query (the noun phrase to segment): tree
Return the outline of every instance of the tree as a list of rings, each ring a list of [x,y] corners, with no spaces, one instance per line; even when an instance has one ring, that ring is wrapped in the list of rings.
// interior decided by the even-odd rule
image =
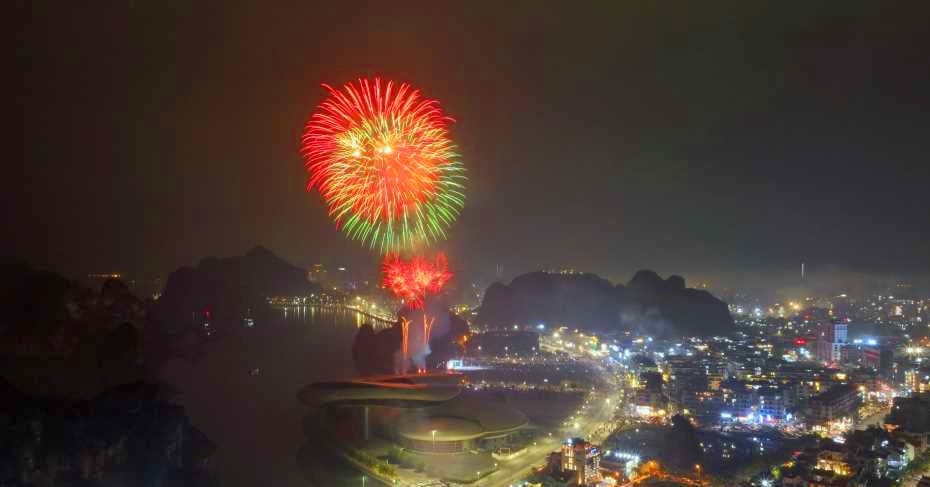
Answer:
[[[690,421],[682,415],[676,415],[671,418],[672,425],[666,436],[666,447],[669,454],[669,465],[681,471],[690,471],[693,467],[693,465],[700,462],[702,455],[702,450],[700,446],[696,431]]]
[[[911,397],[907,398],[896,398],[894,402],[894,406],[891,412],[885,419],[885,423],[894,424],[900,426],[903,430],[917,432],[930,432],[930,401],[919,397]]]
[[[529,482],[535,484],[539,484],[545,487],[565,487],[566,483],[551,476],[545,473],[539,472],[540,473],[535,473],[526,479]]]

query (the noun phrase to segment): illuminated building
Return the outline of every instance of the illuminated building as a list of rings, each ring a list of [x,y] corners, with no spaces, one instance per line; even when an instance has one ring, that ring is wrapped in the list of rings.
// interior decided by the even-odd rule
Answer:
[[[847,341],[848,325],[844,323],[828,323],[821,325],[820,332],[817,341],[816,357],[818,361],[826,363],[837,363],[841,361],[843,350]]]
[[[368,377],[347,382],[321,382],[308,385],[297,394],[300,401],[315,408],[342,408],[364,410],[365,437],[368,438],[369,420],[379,425],[394,443],[419,454],[444,455],[442,462],[450,464],[463,461],[471,450],[481,450],[493,452],[518,450],[526,445],[528,434],[523,431],[528,423],[527,416],[520,411],[502,404],[490,404],[478,397],[461,397],[462,375],[454,373],[435,372],[424,374]]]
[[[664,416],[668,407],[668,402],[667,398],[663,392],[663,376],[657,372],[644,372],[640,374],[634,393],[633,399],[630,405],[636,415],[643,417],[660,416]]]
[[[644,355],[634,355],[630,361],[629,368],[630,372],[637,375],[649,372],[658,372],[658,368],[656,362],[652,359]]]
[[[757,413],[760,422],[784,421],[787,417],[787,413],[786,402],[783,396],[783,392],[777,388],[770,387],[766,388],[761,388],[755,393],[758,399],[757,406]]]
[[[866,347],[861,349],[859,356],[859,365],[877,370],[879,369],[881,354],[880,350],[876,347]]]
[[[435,410],[428,416],[424,416],[422,412],[414,412],[402,416],[394,426],[400,444],[406,448],[422,453],[462,453],[477,449],[493,451],[519,444],[520,431],[527,423],[527,417],[515,409],[504,407],[487,407],[469,401],[463,404],[450,402]]]
[[[399,426],[398,431],[400,442],[404,447],[414,451],[426,453],[462,453],[474,447],[474,442],[483,434],[483,429],[477,422],[455,417],[436,417],[422,418],[412,417],[404,420]]]
[[[887,347],[882,347],[879,353],[879,365],[878,369],[880,374],[884,377],[893,377],[895,373],[894,349]]]
[[[791,421],[792,415],[788,413],[788,405],[792,402],[786,396],[786,391],[780,387],[773,386],[751,387],[739,381],[728,381],[721,388],[722,399],[725,410],[721,412],[721,422],[769,423],[778,423]]]
[[[118,272],[107,272],[103,273],[88,273],[86,283],[91,287],[99,291],[106,282],[110,280],[123,280],[123,275]]]
[[[307,276],[310,281],[315,282],[321,284],[326,284],[327,280],[327,271],[324,265],[320,263],[317,263],[312,266],[308,272]]]
[[[832,473],[839,476],[846,477],[852,475],[852,470],[843,453],[831,450],[823,450],[818,453],[817,458],[816,469]]]
[[[105,281],[109,279],[122,279],[122,274],[117,272],[113,273],[89,273],[87,277],[91,280],[101,281]]]
[[[600,481],[600,475],[599,471],[601,452],[598,447],[580,438],[574,438],[563,443],[561,450],[561,468],[562,472],[572,472],[576,473],[572,477],[572,485],[587,485]]]
[[[857,388],[852,385],[838,385],[811,398],[810,403],[810,415],[812,420],[822,422],[826,422],[833,421],[854,416],[855,412],[860,400],[860,394]]]
[[[930,392],[930,370],[923,368],[921,369],[913,368],[904,371],[904,383],[908,391],[915,393],[923,393]]]

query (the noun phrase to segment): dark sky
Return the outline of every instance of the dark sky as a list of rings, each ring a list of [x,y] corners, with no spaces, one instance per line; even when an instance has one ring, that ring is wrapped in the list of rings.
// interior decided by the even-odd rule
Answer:
[[[542,267],[572,266],[624,280],[641,267],[721,281],[737,276],[763,279],[795,271],[801,258],[817,267],[886,274],[930,275],[930,11],[924,6],[888,8],[883,2],[770,2],[664,2],[516,2],[253,2],[137,2],[68,11],[59,3],[20,3],[11,16],[15,53],[11,83],[13,141],[26,151],[8,156],[2,184],[7,235],[0,239],[0,252],[24,256],[37,265],[67,273],[116,269],[135,274],[160,275],[207,255],[234,255],[260,242],[300,266],[319,261],[375,270],[376,259],[333,229],[318,195],[305,193],[305,173],[296,147],[305,119],[324,96],[321,82],[339,84],[361,75],[379,75],[416,84],[458,120],[452,131],[469,171],[468,201],[444,248],[463,277],[490,277],[499,263],[508,275]]]

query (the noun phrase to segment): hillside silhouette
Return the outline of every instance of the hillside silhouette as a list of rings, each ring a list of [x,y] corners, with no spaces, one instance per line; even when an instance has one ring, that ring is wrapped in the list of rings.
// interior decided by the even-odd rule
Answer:
[[[191,424],[185,409],[173,401],[173,389],[150,380],[151,370],[145,360],[143,337],[150,304],[137,299],[121,280],[106,280],[98,292],[55,273],[35,269],[22,259],[0,256],[0,419],[0,485],[67,485],[214,486],[212,475],[205,468],[216,446]]]
[[[197,354],[198,345],[208,338],[221,335],[240,325],[245,317],[264,319],[270,312],[266,298],[273,296],[306,296],[319,291],[319,285],[308,281],[305,270],[293,265],[261,246],[256,246],[244,255],[223,258],[205,257],[194,267],[184,266],[171,273],[161,296],[152,310],[146,340],[156,357],[152,361],[162,361],[174,355]]]
[[[664,337],[688,335],[701,336],[725,334],[732,330],[733,322],[726,304],[705,291],[687,288],[683,277],[674,275],[664,279],[651,270],[641,270],[625,285],[614,285],[597,275],[588,273],[570,274],[534,272],[521,275],[513,279],[510,284],[494,283],[487,289],[477,317],[477,323],[493,326],[508,326],[514,324],[534,324],[561,325],[592,331],[605,331],[628,330]]]

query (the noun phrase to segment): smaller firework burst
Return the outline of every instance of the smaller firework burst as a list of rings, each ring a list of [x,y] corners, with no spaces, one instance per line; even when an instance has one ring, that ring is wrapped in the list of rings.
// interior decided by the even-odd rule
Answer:
[[[386,257],[382,267],[384,287],[400,298],[412,308],[422,308],[427,295],[439,294],[444,286],[454,275],[449,271],[446,256],[442,253],[438,253],[432,260],[418,256],[409,260],[405,260],[395,255]]]

